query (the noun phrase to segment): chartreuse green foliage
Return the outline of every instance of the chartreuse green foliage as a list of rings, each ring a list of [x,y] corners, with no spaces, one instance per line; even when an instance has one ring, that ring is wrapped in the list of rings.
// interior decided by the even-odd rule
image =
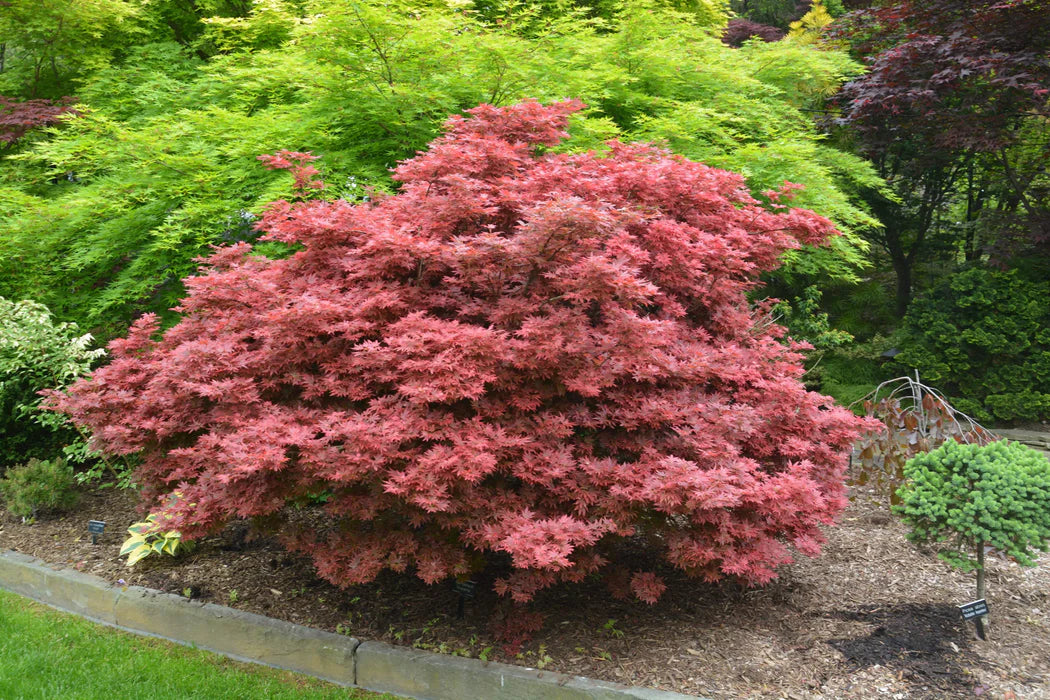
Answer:
[[[45,306],[31,301],[14,302],[0,297],[0,472],[7,465],[28,457],[50,457],[58,453],[62,446],[74,441],[77,436],[56,414],[39,410],[39,391],[64,387],[86,373],[105,352],[101,349],[92,349],[92,335],[80,333],[75,323],[57,323]]]
[[[831,248],[788,254],[785,273],[853,279],[865,248],[853,231],[878,225],[857,202],[861,189],[880,186],[872,168],[862,160],[826,144],[814,128],[811,115],[803,110],[817,106],[859,67],[843,53],[781,43],[752,42],[741,49],[730,49],[702,31],[670,22],[656,12],[626,16],[617,34],[599,39],[611,43],[613,60],[622,73],[619,84],[605,84],[598,104],[633,138],[666,141],[674,151],[695,160],[744,174],[754,193],[778,189],[786,180],[804,185],[790,203],[812,209],[832,219],[846,235],[835,240]]]
[[[624,0],[537,0],[530,2],[521,2],[517,0],[444,0],[449,7],[469,11],[486,24],[514,25],[514,32],[535,37],[548,33],[566,20],[573,22],[597,20],[599,26],[616,22],[622,14],[625,4]],[[646,4],[658,10],[677,12],[685,22],[713,34],[721,34],[731,16],[729,0],[648,0]]]
[[[0,590],[0,698],[26,700],[144,698],[154,700],[264,699],[271,700],[398,700],[393,696],[337,686],[305,676],[236,662],[205,651],[187,648],[156,639],[139,637],[99,625],[73,615],[61,613],[8,592]]]
[[[8,511],[13,515],[25,518],[35,516],[39,510],[50,511],[67,509],[73,506],[78,498],[74,486],[74,475],[72,469],[62,457],[51,460],[30,459],[26,464],[9,468],[0,482],[0,494]]]
[[[786,39],[791,42],[806,44],[812,44],[818,42],[821,38],[824,29],[835,20],[821,0],[814,0],[809,10],[800,18],[789,25],[789,32]]]
[[[144,0],[6,0],[0,8],[0,51],[3,59],[0,71],[0,94],[32,98],[54,98],[74,93],[86,76],[110,63],[118,46],[130,40],[128,34],[135,31],[134,19],[141,10]]]
[[[914,301],[905,319],[900,339],[902,351],[895,360],[907,370],[918,369],[924,380],[942,387],[957,407],[983,420],[990,416],[1000,420],[1034,420],[1050,417],[1050,302],[1050,282],[1045,278],[1045,265],[1041,274],[1036,266],[1032,272],[971,269],[956,274],[926,296]]]
[[[864,245],[854,232],[874,225],[855,193],[878,184],[869,165],[824,143],[807,111],[860,67],[843,54],[784,43],[732,49],[720,43],[713,30],[722,20],[635,0],[590,20],[568,6],[539,19],[510,11],[498,25],[467,9],[434,5],[318,0],[309,4],[263,2],[245,16],[222,8],[195,36],[226,53],[206,58],[173,43],[141,44],[123,51],[124,59],[94,72],[81,86],[82,113],[0,164],[0,295],[35,298],[49,305],[60,318],[75,320],[107,338],[118,334],[142,311],[164,312],[184,294],[179,280],[195,270],[195,260],[213,245],[256,238],[252,225],[267,201],[291,195],[289,176],[259,169],[254,157],[284,149],[315,152],[329,186],[323,197],[358,199],[367,186],[390,191],[389,167],[426,146],[446,117],[482,103],[507,104],[527,96],[547,100],[577,96],[591,107],[574,119],[574,138],[558,148],[577,151],[600,147],[607,138],[664,140],[678,153],[745,174],[753,194],[779,189],[785,180],[805,185],[793,202],[830,217],[844,233],[827,248],[790,251],[785,275],[851,278],[863,261]],[[147,12],[173,11],[173,3],[153,3]]]
[[[979,550],[988,544],[1025,566],[1034,566],[1034,550],[1047,551],[1050,538],[1050,461],[1039,452],[1017,442],[1000,441],[985,445],[960,444],[950,440],[935,450],[912,458],[904,466],[905,483],[897,492],[902,502],[893,509],[911,529],[907,537],[914,542],[932,544],[938,548],[940,557],[952,565],[967,571],[979,568]]]
[[[194,259],[206,253],[210,245],[256,238],[252,225],[263,204],[284,192],[272,184],[273,177],[257,165],[256,156],[276,143],[293,140],[315,146],[326,143],[323,126],[285,109],[269,109],[264,117],[253,119],[237,112],[216,107],[148,121],[138,129],[93,112],[70,122],[61,139],[41,143],[29,156],[44,177],[58,178],[58,184],[45,184],[43,196],[22,197],[17,212],[0,229],[5,235],[0,247],[0,287],[47,302],[59,317],[79,319],[105,338],[120,332],[134,315],[146,308],[166,309],[176,304],[183,292],[179,280],[196,270]]]

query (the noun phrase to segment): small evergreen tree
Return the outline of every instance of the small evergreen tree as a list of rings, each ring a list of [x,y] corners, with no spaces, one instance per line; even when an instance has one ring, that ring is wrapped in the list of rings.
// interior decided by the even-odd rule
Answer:
[[[917,543],[934,543],[939,549],[939,556],[950,564],[965,571],[977,570],[977,598],[985,598],[985,548],[989,545],[1025,566],[1034,566],[1033,549],[1047,551],[1050,538],[1050,461],[1035,450],[1016,442],[1000,441],[985,445],[963,444],[950,440],[938,448],[909,460],[904,467],[906,483],[897,491],[902,501],[894,509],[911,529],[907,539]]]

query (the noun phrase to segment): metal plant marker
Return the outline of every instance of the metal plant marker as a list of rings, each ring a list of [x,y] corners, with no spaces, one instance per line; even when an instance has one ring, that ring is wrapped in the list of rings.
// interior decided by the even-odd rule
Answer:
[[[977,636],[982,640],[987,640],[984,622],[984,618],[990,613],[985,598],[980,599],[958,607],[963,620],[973,620],[976,628]]]
[[[103,534],[106,523],[103,521],[93,520],[89,520],[88,526],[88,530],[92,538],[92,544],[96,546],[98,536]]]

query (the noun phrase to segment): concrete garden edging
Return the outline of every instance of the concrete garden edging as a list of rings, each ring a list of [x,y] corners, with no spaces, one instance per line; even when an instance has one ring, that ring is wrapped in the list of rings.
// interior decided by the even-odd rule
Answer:
[[[343,685],[402,695],[423,700],[682,700],[693,697],[671,692],[626,686],[585,678],[469,658],[454,657],[352,638],[210,603],[203,603],[139,586],[115,587],[100,578],[67,569],[54,569],[41,560],[14,551],[0,552],[0,588],[106,625],[212,651],[240,660],[308,674]]]

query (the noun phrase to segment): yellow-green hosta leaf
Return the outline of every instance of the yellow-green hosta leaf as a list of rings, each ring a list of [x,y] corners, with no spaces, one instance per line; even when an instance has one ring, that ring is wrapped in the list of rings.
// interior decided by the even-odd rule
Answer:
[[[130,553],[132,550],[145,543],[145,536],[141,535],[134,535],[126,540],[125,540],[119,553],[119,556],[124,556]]]
[[[136,563],[150,554],[153,550],[146,544],[144,543],[129,553],[127,565],[129,567],[133,566]]]

